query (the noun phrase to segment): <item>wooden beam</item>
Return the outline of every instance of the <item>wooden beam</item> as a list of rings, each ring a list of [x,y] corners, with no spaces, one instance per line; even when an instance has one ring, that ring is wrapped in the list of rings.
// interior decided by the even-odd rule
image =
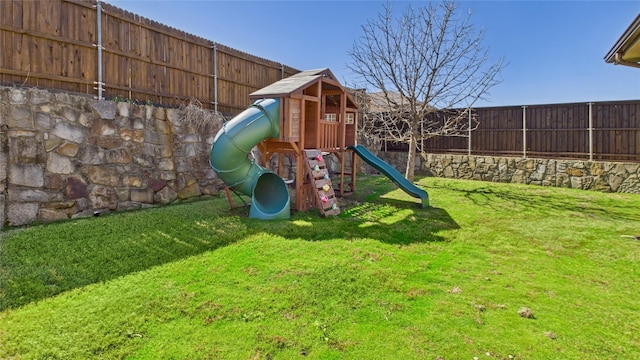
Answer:
[[[351,163],[352,183],[351,188],[354,193],[356,190],[356,184],[357,164],[357,158],[354,151],[350,151],[351,155]]]
[[[288,116],[289,106],[289,101],[288,97],[282,97],[278,100],[280,100],[280,132],[279,141],[283,141],[290,136],[290,132],[287,126],[288,122],[286,118]]]
[[[300,127],[300,139],[298,144],[293,143],[291,147],[296,147],[296,209],[300,211],[303,206],[303,200],[304,170],[304,157],[301,151],[305,148],[306,116],[306,105],[307,97],[312,98],[314,97],[306,96],[302,100],[301,106]]]
[[[4,68],[0,67],[0,74],[5,74],[23,77],[26,78],[35,78],[42,79],[51,80],[70,83],[75,83],[83,85],[92,85],[95,83],[90,79],[86,79],[72,78],[65,76],[50,75],[42,73],[39,73],[28,71],[10,70],[12,69]]]
[[[234,210],[238,208],[245,207],[247,206],[246,203],[242,205],[235,205],[235,203],[233,201],[231,191],[229,187],[225,186],[225,193],[231,210]]]
[[[289,143],[290,144],[295,152],[296,155],[302,155],[302,151],[301,150],[294,141]]]
[[[323,77],[321,81],[332,85],[335,86],[340,87],[338,88],[343,89],[342,85],[337,81],[326,77]],[[343,92],[344,92],[344,90],[340,91]]]
[[[304,171],[305,173],[304,164],[304,157],[301,153],[296,156],[296,177],[295,181],[296,187],[296,210],[302,211],[304,207],[304,203],[303,192],[302,192],[304,184]]]
[[[340,114],[341,121],[339,135],[340,137],[339,142],[339,146],[341,151],[345,151],[346,133],[346,93],[342,91],[340,102]],[[343,156],[341,163],[340,193],[344,197],[345,189],[345,162]]]
[[[261,154],[261,159],[262,161],[258,165],[265,166],[267,157],[267,148],[265,143],[264,141],[259,143],[258,142],[257,146]]]
[[[344,91],[343,91],[336,89],[326,89],[328,90],[323,90],[323,95],[340,95],[344,94]]]
[[[271,140],[267,140],[269,141],[266,141],[266,147],[270,153],[295,153],[295,148],[291,146],[292,142],[283,142]]]
[[[346,139],[346,93],[343,92],[341,95],[340,116],[341,117],[340,122],[341,120],[340,128],[341,128],[339,136],[340,136],[339,143],[340,148],[344,150],[345,149]]]

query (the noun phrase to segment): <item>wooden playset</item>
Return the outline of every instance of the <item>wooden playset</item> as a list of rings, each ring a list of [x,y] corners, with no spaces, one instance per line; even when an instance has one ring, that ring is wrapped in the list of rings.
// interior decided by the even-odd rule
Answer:
[[[355,191],[356,175],[356,159],[353,152],[346,148],[356,144],[356,138],[358,115],[358,106],[354,99],[342,86],[328,68],[304,71],[279,81],[249,95],[252,100],[271,98],[280,100],[280,138],[269,138],[257,144],[263,159],[269,159],[276,153],[278,157],[278,169],[271,169],[283,178],[283,155],[289,155],[295,159],[295,210],[304,211],[317,206],[323,215],[336,215],[340,212],[335,195],[345,196]],[[340,169],[330,173],[324,157],[334,154],[340,164]]]

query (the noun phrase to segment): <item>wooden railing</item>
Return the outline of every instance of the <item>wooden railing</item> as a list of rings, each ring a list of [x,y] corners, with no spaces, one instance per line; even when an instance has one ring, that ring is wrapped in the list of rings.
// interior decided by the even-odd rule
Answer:
[[[340,122],[320,120],[319,136],[319,148],[323,150],[331,150],[340,147]]]

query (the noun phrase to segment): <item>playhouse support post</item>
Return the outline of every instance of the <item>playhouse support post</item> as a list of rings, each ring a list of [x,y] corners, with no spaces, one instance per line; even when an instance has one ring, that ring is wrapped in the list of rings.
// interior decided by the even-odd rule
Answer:
[[[305,173],[304,166],[304,158],[301,152],[297,152],[296,155],[296,210],[301,211],[304,209],[303,205],[306,200],[306,196],[303,196],[304,177]]]

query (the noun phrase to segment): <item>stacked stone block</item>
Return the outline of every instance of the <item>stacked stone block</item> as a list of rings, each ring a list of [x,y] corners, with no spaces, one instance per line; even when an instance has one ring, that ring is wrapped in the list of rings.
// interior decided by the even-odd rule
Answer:
[[[176,200],[215,194],[221,184],[207,163],[214,134],[202,134],[181,124],[182,110],[134,104],[124,102],[100,101],[64,93],[53,93],[46,90],[0,87],[0,225],[14,226],[98,214],[107,211],[119,211],[170,203]]]
[[[633,193],[640,194],[640,163],[605,162],[595,161],[543,159],[484,156],[476,156],[441,154],[428,154],[416,157],[416,172],[431,176],[450,178],[478,180],[497,182],[515,183],[572,188],[610,192]],[[406,169],[407,154],[398,152],[381,152],[377,155],[401,171]],[[371,172],[371,168],[364,171]]]

